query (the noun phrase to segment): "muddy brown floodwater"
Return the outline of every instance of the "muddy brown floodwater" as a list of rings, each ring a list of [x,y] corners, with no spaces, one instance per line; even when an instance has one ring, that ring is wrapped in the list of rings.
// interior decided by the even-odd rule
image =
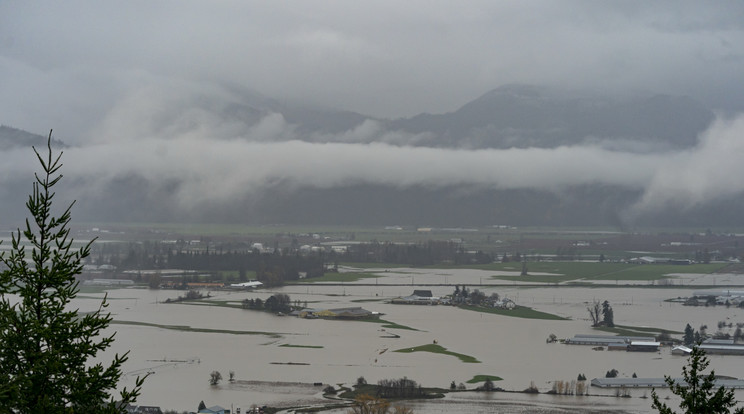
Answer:
[[[554,380],[574,381],[580,372],[590,379],[603,376],[608,370],[617,369],[620,377],[644,377],[679,376],[687,358],[671,355],[668,347],[657,353],[596,351],[589,347],[545,343],[551,332],[561,338],[591,333],[585,302],[608,299],[613,306],[616,324],[657,327],[682,331],[688,322],[696,328],[705,323],[713,333],[718,321],[744,322],[744,310],[733,307],[690,308],[664,299],[691,296],[695,278],[687,274],[685,286],[653,290],[644,285],[603,288],[556,286],[519,287],[490,278],[495,272],[460,270],[381,269],[377,282],[369,279],[341,285],[290,286],[274,290],[211,292],[212,299],[237,303],[246,298],[266,298],[279,291],[312,307],[332,308],[354,306],[384,313],[383,319],[415,329],[388,329],[377,323],[327,320],[310,320],[219,306],[163,303],[184,292],[164,290],[116,289],[109,291],[110,310],[116,321],[141,322],[158,326],[115,324],[109,330],[117,332],[114,348],[100,359],[109,361],[114,352],[131,351],[121,385],[132,386],[136,377],[150,372],[138,403],[179,410],[195,410],[199,403],[246,409],[253,404],[287,407],[325,403],[321,390],[326,384],[351,386],[362,375],[371,384],[379,380],[407,377],[426,387],[449,388],[450,382],[463,383],[480,374],[500,376],[495,385],[508,390],[523,390],[533,382],[542,393],[550,390]],[[422,413],[487,413],[558,413],[581,412],[651,413],[650,389],[630,389],[630,398],[617,398],[613,389],[590,388],[591,396],[561,396],[512,393],[452,393],[440,400],[411,402],[407,405]],[[386,304],[384,300],[411,294],[415,284],[448,284],[452,286],[418,286],[414,288],[431,289],[436,297],[452,293],[455,283],[506,296],[522,305],[569,318],[565,320],[534,320],[469,311],[447,306],[414,306]],[[710,356],[711,366],[719,375],[744,376],[744,356]],[[465,363],[452,356],[422,352],[400,353],[392,351],[436,342],[451,351],[475,357],[481,363]],[[83,294],[73,304],[82,311],[95,310],[103,295]],[[217,386],[209,386],[210,372],[219,370],[225,380]],[[730,275],[718,275],[718,286],[736,279]],[[231,370],[235,375],[235,382],[227,381]],[[215,331],[242,331],[244,335]],[[199,332],[182,327],[214,331]]]

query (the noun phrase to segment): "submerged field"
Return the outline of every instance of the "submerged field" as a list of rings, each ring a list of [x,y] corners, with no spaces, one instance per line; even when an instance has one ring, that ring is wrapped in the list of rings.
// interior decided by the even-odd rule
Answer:
[[[440,280],[447,275],[448,285],[427,286],[437,297],[451,293],[455,283],[512,298],[523,310],[488,313],[449,306],[391,305],[385,299],[407,294],[417,286],[395,283],[400,278],[410,278],[391,271],[379,278],[381,285],[357,284],[312,284],[246,292],[213,292],[204,302],[161,303],[175,292],[143,289],[118,289],[109,291],[111,309],[117,322],[111,328],[118,331],[115,352],[132,351],[124,382],[131,381],[139,373],[152,371],[140,401],[186,411],[201,400],[244,407],[257,403],[286,407],[324,402],[320,391],[295,397],[281,393],[281,388],[252,386],[256,380],[262,384],[279,383],[351,385],[362,375],[372,384],[382,379],[409,378],[426,387],[449,389],[452,382],[474,389],[489,378],[506,390],[521,391],[534,382],[541,392],[549,391],[554,380],[570,381],[581,373],[592,379],[614,368],[623,376],[654,377],[679,374],[684,358],[670,355],[667,348],[658,353],[597,352],[588,347],[545,343],[551,333],[560,339],[583,333],[681,336],[685,324],[714,326],[719,319],[744,323],[744,313],[733,307],[690,308],[666,299],[690,294],[691,289],[679,286],[658,290],[645,285],[606,289],[568,285],[549,286],[475,285],[483,271],[471,269],[416,269],[416,281]],[[247,298],[268,296],[275,293],[288,294],[293,300],[308,301],[320,307],[360,306],[386,315],[375,323],[327,320],[306,320],[241,309],[234,305]],[[449,394],[442,400],[414,403],[419,412],[459,411],[457,407],[479,407],[484,394]],[[586,306],[594,300],[609,300],[615,310],[616,328],[603,332],[590,328]],[[574,407],[576,411],[593,412],[585,402],[601,407],[607,405],[613,390],[590,389],[592,394],[608,394],[604,397],[560,397],[540,397],[544,404]],[[650,412],[650,405],[640,397],[643,390],[631,390],[632,398],[612,402],[605,411],[636,413]],[[738,376],[744,369],[744,361],[737,357],[715,357],[711,366],[722,375]],[[211,370],[235,371],[236,382],[210,387],[206,382]],[[96,304],[95,292],[77,300],[83,310]],[[496,404],[520,398],[498,393],[488,396]],[[529,310],[540,318],[513,317]],[[518,402],[529,408],[536,400]],[[721,281],[725,276],[707,275]],[[455,402],[466,397],[468,403]]]
[[[194,243],[194,255],[258,243],[283,249],[290,245],[336,246],[340,243],[383,240],[398,243],[415,243],[430,240],[459,240],[465,250],[483,249],[499,259],[490,264],[445,264],[417,267],[400,263],[327,262],[338,265],[340,272],[253,291],[204,289],[209,298],[165,304],[183,291],[136,288],[85,287],[73,305],[85,312],[95,310],[107,291],[114,322],[108,331],[117,333],[113,353],[131,351],[122,385],[131,386],[135,376],[150,372],[139,403],[180,410],[194,410],[199,402],[246,408],[253,404],[280,407],[316,406],[331,402],[320,391],[327,385],[350,389],[361,375],[372,385],[384,379],[411,378],[426,388],[449,390],[452,383],[468,388],[435,400],[412,402],[416,412],[492,412],[496,406],[499,412],[582,412],[649,413],[650,401],[641,398],[645,390],[630,390],[631,398],[615,399],[613,390],[591,389],[588,397],[546,395],[556,381],[571,382],[581,373],[590,380],[616,368],[622,377],[658,377],[679,374],[685,358],[671,355],[667,347],[656,353],[610,352],[546,341],[551,337],[563,339],[579,334],[594,334],[680,337],[686,325],[732,334],[737,323],[744,323],[744,311],[733,306],[688,307],[681,304],[695,290],[709,288],[744,289],[744,279],[723,261],[706,264],[677,265],[664,263],[640,265],[615,261],[622,257],[690,258],[699,247],[668,244],[677,241],[729,245],[733,239],[697,236],[659,235],[648,239],[611,231],[540,229],[455,229],[420,232],[415,229],[392,230],[329,226],[297,228],[279,226],[260,228],[199,225],[170,226],[154,231],[145,227],[122,227],[128,241],[142,235],[168,240],[198,240],[201,234],[212,234],[206,243]],[[316,308],[362,307],[381,316],[362,321],[306,319],[242,309],[243,299],[266,299],[275,294],[287,294],[293,302]],[[389,301],[423,289],[440,298],[452,294],[457,287],[510,299],[518,306],[511,310],[481,307],[395,305]],[[615,328],[591,329],[587,306],[605,300],[613,305]],[[715,356],[710,363],[718,374],[738,377],[744,370],[744,358]],[[482,393],[472,391],[489,379],[508,391],[521,391],[533,384],[542,394]],[[553,252],[586,243],[576,256],[584,261],[559,261]],[[207,380],[213,370],[235,373],[235,380],[210,387]],[[529,251],[525,275],[520,261],[501,262],[502,256]],[[223,280],[238,277],[238,271],[230,270],[219,273]],[[242,275],[249,279],[258,275],[249,269]],[[344,413],[347,408],[340,407],[327,413]],[[600,263],[600,254],[609,259]]]

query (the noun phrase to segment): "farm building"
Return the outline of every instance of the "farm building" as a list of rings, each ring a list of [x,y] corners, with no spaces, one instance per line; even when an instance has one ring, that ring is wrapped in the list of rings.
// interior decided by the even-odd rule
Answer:
[[[297,311],[297,316],[303,318],[317,318],[340,319],[360,319],[374,317],[379,317],[379,313],[369,311],[359,307],[350,307],[348,308],[326,309],[304,309],[298,312]]]
[[[580,345],[605,346],[620,344],[629,345],[633,342],[655,342],[655,337],[625,336],[595,335],[588,335],[578,334],[571,338],[566,340],[565,344]]]
[[[392,299],[389,303],[396,304],[404,304],[427,305],[435,305],[440,303],[440,297],[434,297],[430,290],[414,290],[412,295],[404,297],[400,297]]]
[[[664,378],[595,378],[591,380],[591,386],[602,388],[664,388],[668,387]],[[725,378],[719,377],[715,379],[715,388],[723,386],[728,389],[740,389],[744,388],[744,380],[732,378]],[[674,378],[675,382],[681,384],[686,384],[682,378]]]
[[[631,341],[627,348],[628,351],[633,352],[656,352],[659,350],[660,342],[652,341]]]

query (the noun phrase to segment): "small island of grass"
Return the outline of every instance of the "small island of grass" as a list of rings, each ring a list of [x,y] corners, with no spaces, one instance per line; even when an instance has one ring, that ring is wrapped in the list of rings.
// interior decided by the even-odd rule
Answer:
[[[310,345],[301,345],[285,344],[281,344],[283,345],[279,345],[279,347],[302,348],[320,349],[324,348],[324,346]]]
[[[518,305],[512,309],[508,309],[482,306],[476,305],[470,305],[464,304],[458,306],[462,309],[486,313],[496,314],[501,315],[521,318],[532,319],[557,320],[567,320],[567,318],[552,314],[535,310],[531,308]]]
[[[450,351],[443,347],[437,344],[428,344],[410,348],[405,348],[393,351],[403,353],[424,352],[428,352],[447,355],[454,356],[466,363],[480,363],[480,361],[475,358],[471,356],[457,353]]]
[[[500,377],[491,375],[476,375],[471,379],[466,382],[469,384],[474,384],[489,381],[487,380],[494,381],[499,381],[504,380]]]

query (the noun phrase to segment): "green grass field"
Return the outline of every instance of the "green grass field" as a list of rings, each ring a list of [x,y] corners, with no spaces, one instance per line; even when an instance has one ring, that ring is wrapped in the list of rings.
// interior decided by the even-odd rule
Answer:
[[[568,319],[556,315],[538,311],[524,306],[518,306],[512,310],[495,308],[470,305],[460,305],[459,308],[472,311],[522,318],[529,319],[560,320],[566,320]]]
[[[651,327],[638,327],[623,325],[616,325],[612,328],[606,327],[599,327],[594,329],[605,332],[612,333],[622,336],[657,336],[663,333],[671,335],[679,335],[684,332]]]
[[[298,281],[289,282],[285,283],[288,285],[309,284],[323,282],[355,282],[364,279],[373,279],[381,277],[381,276],[370,273],[360,272],[346,272],[344,273],[327,273],[320,277],[302,279]]]
[[[594,280],[613,281],[617,280],[652,281],[663,279],[674,273],[685,274],[708,274],[723,268],[726,264],[702,264],[682,265],[660,264],[647,264],[643,265],[622,263],[575,262],[528,262],[528,276],[506,276],[496,275],[491,277],[495,279],[525,282],[554,283],[583,280],[590,281]],[[512,271],[517,272],[521,271],[521,265],[513,263],[493,263],[486,265],[472,266],[477,269],[500,271]],[[552,275],[538,275],[534,273],[549,273]]]
[[[499,381],[504,380],[500,377],[491,375],[476,375],[471,379],[466,382],[469,384],[474,384],[482,382],[484,382],[489,379],[492,381]]]
[[[369,395],[373,396],[378,395],[378,390],[379,386],[375,384],[366,384],[362,385],[355,385],[353,389],[345,388],[341,388],[341,392],[337,396],[347,400],[354,400],[357,396],[364,395]],[[420,399],[429,399],[442,398],[449,391],[444,389],[431,387],[422,387],[422,391],[424,391],[424,396],[418,398]]]
[[[431,352],[431,353],[447,355],[456,357],[463,362],[468,363],[479,363],[481,362],[474,357],[449,351],[445,348],[437,344],[427,344],[411,348],[405,348],[393,351],[403,353],[424,352]]]

